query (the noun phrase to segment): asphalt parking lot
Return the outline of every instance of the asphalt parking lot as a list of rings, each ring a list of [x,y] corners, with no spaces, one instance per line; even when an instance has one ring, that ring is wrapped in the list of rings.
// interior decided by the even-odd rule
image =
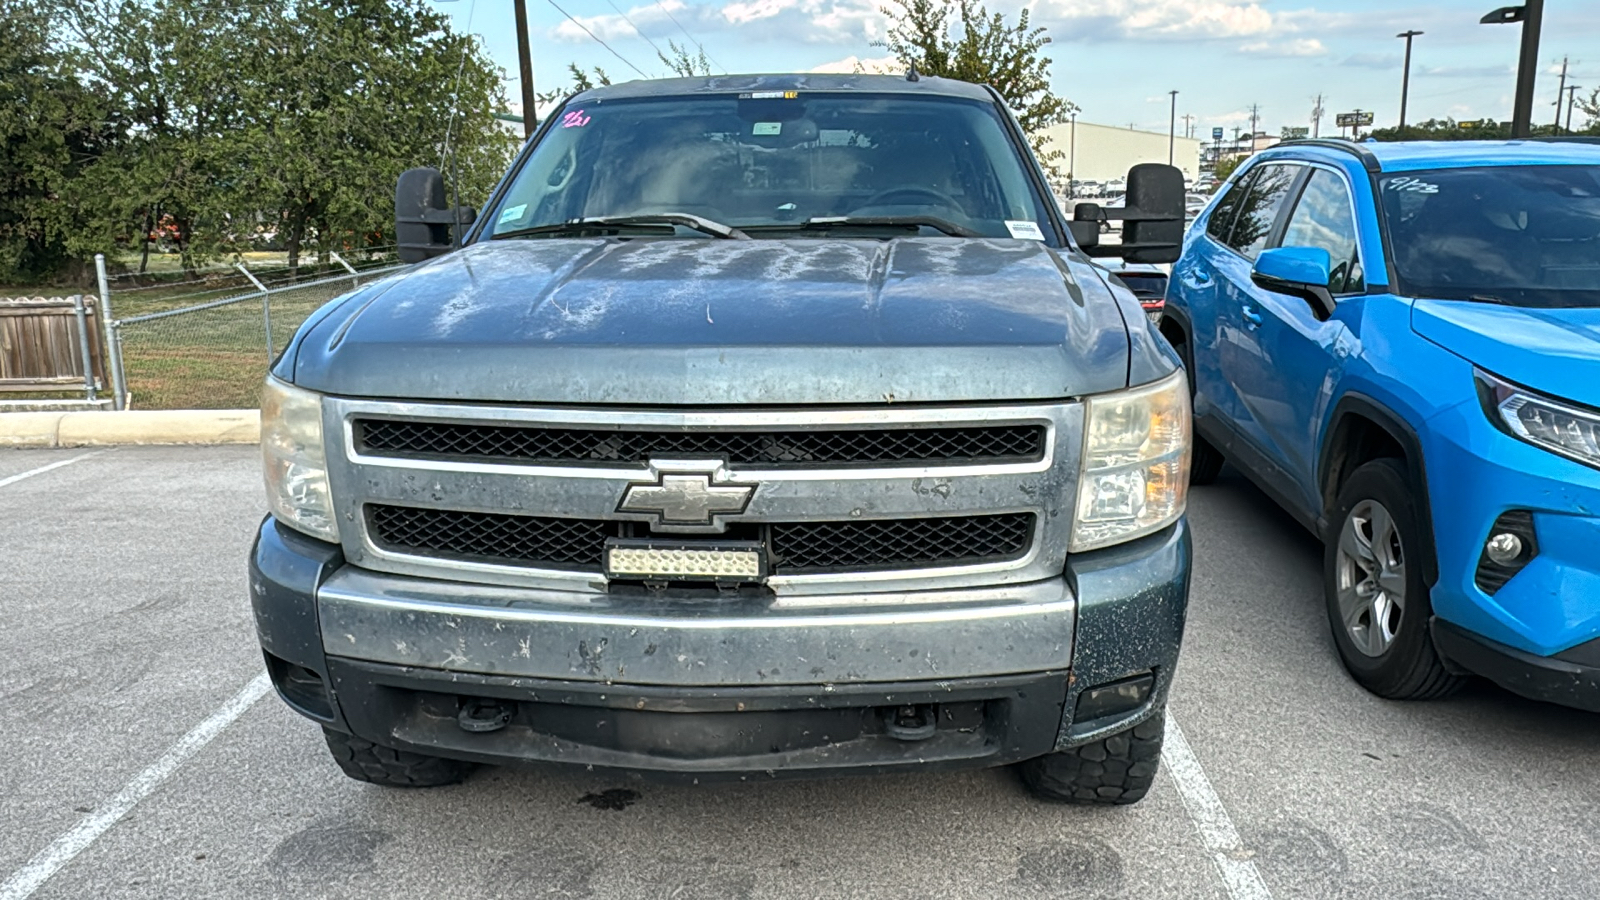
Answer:
[[[257,451],[252,447],[128,448],[0,452],[0,899],[88,897],[661,898],[783,897],[1132,898],[1576,898],[1600,895],[1600,779],[1595,766],[1600,717],[1527,702],[1480,683],[1450,701],[1402,705],[1370,697],[1346,678],[1329,643],[1320,600],[1320,547],[1237,474],[1194,492],[1190,510],[1198,547],[1189,627],[1171,710],[1193,755],[1168,761],[1150,797],[1131,809],[1084,809],[1035,803],[1005,770],[856,780],[697,787],[631,783],[578,771],[486,769],[462,786],[419,792],[390,791],[346,780],[326,756],[318,730],[260,691],[260,663],[245,592],[244,557],[263,507]],[[632,803],[594,803],[595,797],[618,787],[638,792]]]

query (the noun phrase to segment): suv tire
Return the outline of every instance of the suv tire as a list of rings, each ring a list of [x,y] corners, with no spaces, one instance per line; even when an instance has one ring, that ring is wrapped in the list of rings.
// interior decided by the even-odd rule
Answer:
[[[425,755],[384,747],[351,735],[325,728],[324,733],[329,750],[335,761],[347,776],[356,780],[389,787],[424,788],[460,783],[476,766],[468,762]]]
[[[1157,771],[1164,734],[1164,709],[1144,722],[1083,746],[1041,756],[1018,764],[1017,769],[1025,785],[1035,797],[1046,801],[1081,804],[1122,805],[1132,804],[1143,798],[1151,787]]]
[[[1189,484],[1196,486],[1203,486],[1213,483],[1219,475],[1225,459],[1221,452],[1196,432],[1192,436],[1192,451],[1190,465]],[[1168,336],[1183,363],[1192,405],[1195,394],[1192,354],[1186,339],[1181,338],[1174,340]]]
[[[1384,457],[1357,467],[1339,492],[1333,520],[1336,529],[1326,544],[1324,572],[1325,601],[1334,642],[1345,667],[1357,682],[1377,696],[1400,700],[1436,699],[1458,690],[1468,679],[1448,671],[1432,642],[1429,625],[1432,614],[1428,585],[1423,574],[1424,519],[1418,511],[1406,471],[1399,460]]]

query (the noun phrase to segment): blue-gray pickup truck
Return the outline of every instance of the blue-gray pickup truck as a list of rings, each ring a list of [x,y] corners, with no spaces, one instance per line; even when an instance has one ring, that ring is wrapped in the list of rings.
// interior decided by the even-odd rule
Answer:
[[[396,230],[408,269],[335,300],[310,317],[270,371],[261,412],[268,507],[249,561],[251,599],[267,666],[281,699],[323,727],[332,756],[350,777],[390,786],[455,783],[480,763],[543,762],[697,781],[1015,765],[1028,788],[1047,800],[1129,804],[1146,794],[1156,771],[1187,603],[1191,543],[1184,518],[1190,449],[1190,396],[1177,359],[1125,286],[1089,261],[1092,254],[1156,263],[1177,257],[1183,221],[1182,175],[1167,165],[1135,166],[1125,208],[1062,214],[1017,122],[993,89],[911,73],[900,76],[746,76],[638,82],[580,92],[551,114],[478,213],[450,199],[438,170],[409,170],[396,186]],[[1106,215],[1125,222],[1120,246],[1094,246]]]

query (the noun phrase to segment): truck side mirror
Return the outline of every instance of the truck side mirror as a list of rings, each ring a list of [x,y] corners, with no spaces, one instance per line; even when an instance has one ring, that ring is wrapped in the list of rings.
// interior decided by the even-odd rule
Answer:
[[[451,208],[446,198],[443,176],[436,168],[423,167],[404,171],[398,179],[395,194],[396,236],[398,255],[403,263],[415,263],[447,253],[456,248],[455,239],[476,219],[476,210],[467,206]]]
[[[1102,207],[1101,214],[1105,220],[1119,220],[1124,223],[1121,244],[1105,244],[1084,248],[1090,256],[1119,257],[1129,263],[1174,263],[1181,254],[1185,220],[1186,196],[1181,170],[1171,165],[1147,163],[1135,165],[1129,172],[1123,207]]]
[[[1085,250],[1098,246],[1103,219],[1099,204],[1088,202],[1081,202],[1074,205],[1072,220],[1068,222],[1068,228],[1074,241],[1080,249]]]

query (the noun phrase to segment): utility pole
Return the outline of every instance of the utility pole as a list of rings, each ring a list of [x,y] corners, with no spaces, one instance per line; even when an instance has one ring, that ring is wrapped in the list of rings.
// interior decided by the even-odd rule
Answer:
[[[1562,96],[1566,89],[1566,78],[1568,66],[1568,57],[1563,57],[1560,79],[1555,105],[1556,109],[1554,125],[1559,129],[1561,125],[1562,113],[1561,109],[1562,103]]]
[[[1251,147],[1253,152],[1255,136],[1258,132],[1259,108],[1259,104],[1252,104],[1251,109],[1251,120],[1250,136],[1252,140]]]
[[[1169,120],[1169,166],[1173,164],[1175,157],[1175,147],[1176,97],[1180,91],[1172,90],[1169,93],[1171,100],[1171,106]]]
[[[1069,155],[1069,183],[1068,190],[1070,199],[1075,198],[1076,183],[1075,166],[1075,126],[1077,114],[1076,110],[1070,114],[1071,124],[1070,128]]]
[[[1318,94],[1311,114],[1312,130],[1312,137],[1316,138],[1320,136],[1320,121],[1324,114],[1324,109],[1322,101],[1322,95]]]
[[[1568,97],[1565,130],[1568,134],[1572,133],[1571,121],[1575,95],[1575,91],[1581,89],[1579,85],[1573,84],[1565,87]]]
[[[526,4],[528,0],[513,0],[517,33],[520,84],[521,90],[525,139],[532,137],[537,125],[536,100],[535,96]]]
[[[1185,122],[1185,133],[1186,139],[1191,139],[1194,137],[1193,128],[1193,123],[1196,117],[1191,114],[1185,114],[1182,118]]]
[[[1399,122],[1399,137],[1403,140],[1406,121],[1409,81],[1409,74],[1411,63],[1413,37],[1425,34],[1418,30],[1408,30],[1395,36],[1404,39],[1406,43],[1404,62]]]
[[[1537,73],[1538,49],[1544,0],[1525,0],[1525,5],[1502,7],[1487,14],[1480,19],[1480,24],[1502,24],[1521,23],[1522,31],[1511,134],[1512,139],[1530,137],[1532,104]]]

